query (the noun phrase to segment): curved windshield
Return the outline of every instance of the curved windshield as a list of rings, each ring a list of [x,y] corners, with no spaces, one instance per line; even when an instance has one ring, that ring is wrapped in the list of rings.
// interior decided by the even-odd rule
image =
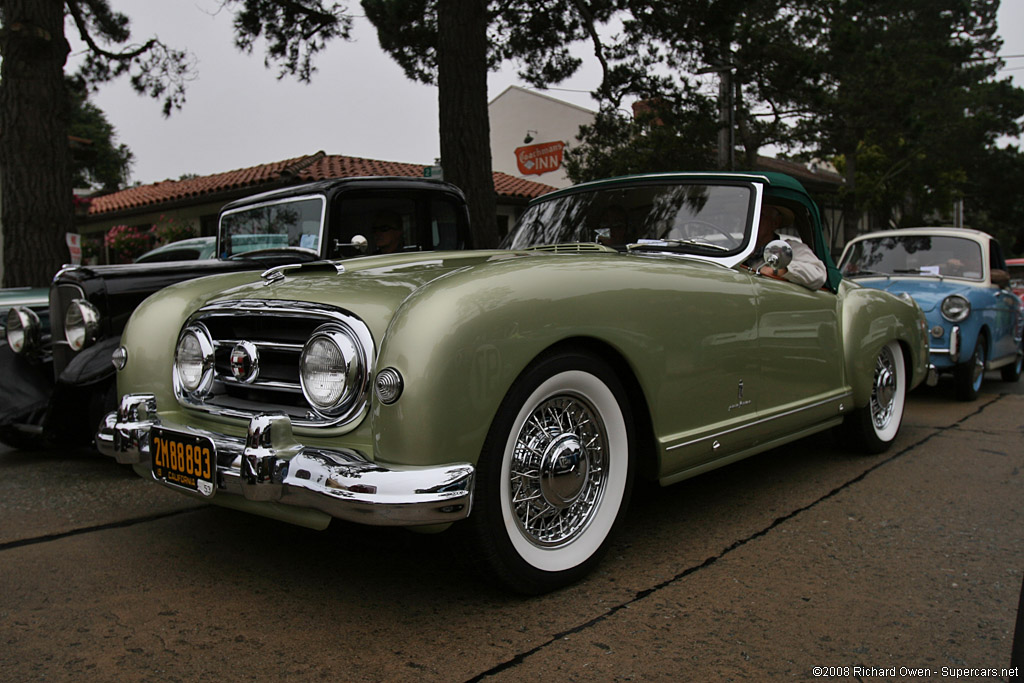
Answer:
[[[323,230],[325,199],[321,196],[289,198],[276,202],[245,207],[230,211],[222,215],[220,221],[219,254],[221,258],[229,258],[243,253],[263,250],[295,248],[309,251],[319,254]]]
[[[918,235],[895,235],[861,240],[853,243],[840,265],[843,276],[852,278],[876,276],[936,276],[981,280],[983,276],[983,266],[981,247],[976,241],[957,237]]]
[[[519,249],[561,243],[592,242],[623,250],[630,244],[653,242],[667,249],[705,254],[733,253],[742,247],[754,194],[753,188],[743,185],[664,184],[642,184],[630,187],[614,186],[576,192],[531,205],[502,244],[504,248]]]

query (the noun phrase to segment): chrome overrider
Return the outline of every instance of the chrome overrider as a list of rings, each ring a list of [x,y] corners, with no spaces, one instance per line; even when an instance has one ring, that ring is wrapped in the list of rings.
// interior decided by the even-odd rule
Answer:
[[[213,495],[228,494],[239,495],[250,501],[267,501],[321,511],[335,518],[371,525],[408,526],[447,523],[468,517],[470,511],[475,470],[469,462],[423,467],[403,466],[372,462],[356,451],[348,449],[328,449],[303,446],[293,437],[290,419],[286,415],[264,414],[252,416],[245,439],[163,422],[158,414],[156,398],[151,394],[126,394],[117,411],[106,416],[95,437],[99,451],[122,464],[148,464],[150,460],[150,429],[155,426],[208,437],[213,441],[218,457],[216,490]]]

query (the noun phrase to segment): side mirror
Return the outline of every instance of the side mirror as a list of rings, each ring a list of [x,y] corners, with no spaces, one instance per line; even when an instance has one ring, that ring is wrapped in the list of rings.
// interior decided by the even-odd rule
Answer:
[[[360,234],[355,234],[349,243],[345,243],[335,240],[332,245],[335,251],[343,247],[350,247],[362,254],[366,254],[368,252],[369,246],[367,238]]]
[[[1010,288],[1010,277],[1007,271],[1000,269],[991,269],[991,282],[1002,289]]]
[[[792,262],[793,254],[791,246],[784,240],[779,239],[771,241],[764,247],[762,257],[766,265],[776,270],[786,268]]]

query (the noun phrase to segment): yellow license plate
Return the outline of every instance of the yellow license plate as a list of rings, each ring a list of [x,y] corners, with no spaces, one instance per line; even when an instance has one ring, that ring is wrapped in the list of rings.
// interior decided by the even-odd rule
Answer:
[[[150,434],[151,467],[154,478],[161,482],[209,497],[214,494],[216,477],[216,452],[212,440],[206,437],[153,427]]]

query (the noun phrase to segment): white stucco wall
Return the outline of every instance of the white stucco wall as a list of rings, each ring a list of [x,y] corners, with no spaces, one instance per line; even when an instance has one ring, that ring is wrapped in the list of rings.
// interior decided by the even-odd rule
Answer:
[[[492,170],[558,187],[565,187],[571,184],[564,170],[564,165],[556,170],[535,174],[520,174],[514,150],[523,146],[562,141],[568,148],[578,144],[577,136],[580,126],[591,123],[595,116],[594,112],[570,103],[516,86],[510,86],[489,103]],[[528,143],[523,140],[528,134],[534,139]]]

